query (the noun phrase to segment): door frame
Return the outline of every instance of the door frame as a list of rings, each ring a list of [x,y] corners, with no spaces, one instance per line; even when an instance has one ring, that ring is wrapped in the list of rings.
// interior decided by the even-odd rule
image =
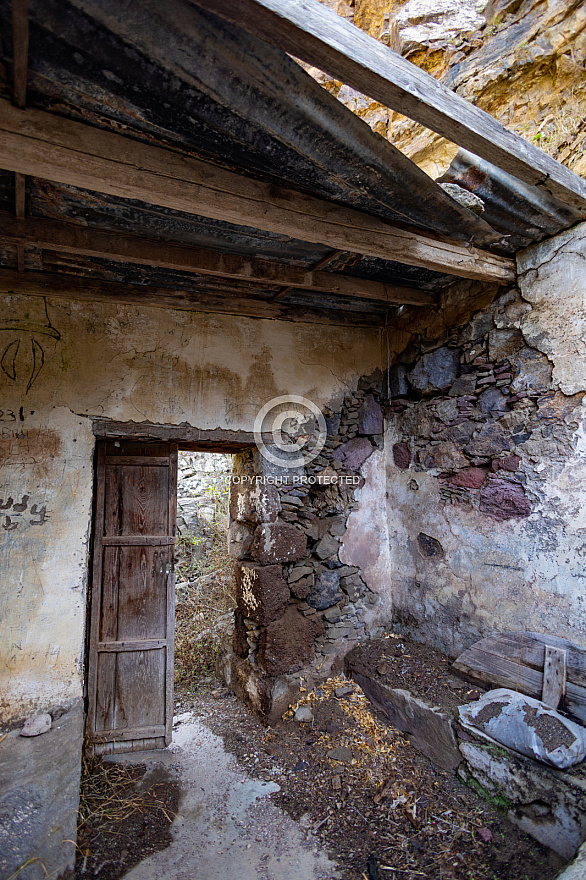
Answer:
[[[256,448],[256,443],[252,432],[226,430],[222,429],[206,430],[190,426],[176,426],[151,423],[118,422],[96,418],[93,422],[93,432],[95,439],[93,491],[90,549],[88,564],[84,669],[85,725],[86,730],[92,709],[90,705],[91,682],[96,670],[91,668],[91,635],[96,609],[91,607],[95,581],[94,563],[96,548],[96,530],[98,525],[100,504],[103,508],[99,478],[98,451],[102,441],[108,440],[112,441],[167,442],[176,443],[179,451],[195,451],[233,454]],[[167,663],[171,670],[174,666],[174,637],[167,655]],[[122,752],[133,750],[124,748],[124,743],[116,743],[112,751]],[[167,698],[167,713],[173,714],[174,698]],[[175,577],[169,587],[172,591],[173,609],[175,602]]]

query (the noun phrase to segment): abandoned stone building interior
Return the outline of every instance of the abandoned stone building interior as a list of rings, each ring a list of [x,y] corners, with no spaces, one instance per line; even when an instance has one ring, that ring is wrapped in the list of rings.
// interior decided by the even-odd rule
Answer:
[[[141,0],[0,0],[0,542],[0,877],[64,877],[73,864],[83,741],[101,753],[169,746],[173,713],[173,557],[178,449],[233,454],[228,542],[235,569],[234,635],[217,664],[227,686],[269,725],[299,696],[300,675],[311,688],[341,668],[350,650],[388,630],[435,647],[454,660],[483,639],[509,633],[512,646],[489,682],[541,699],[551,661],[570,720],[586,724],[586,308],[586,181],[532,141],[512,131],[457,92],[453,66],[446,85],[396,52],[393,39],[353,25],[339,4],[304,0]],[[516,822],[569,860],[586,838],[586,785],[546,765],[548,792],[517,808]],[[321,429],[319,448],[291,460],[271,455],[270,418],[305,406]],[[449,722],[446,766],[476,765],[471,740],[459,742]],[[404,146],[426,130],[438,150],[419,162]],[[24,720],[49,714],[51,730],[37,737],[19,736]],[[379,122],[353,112],[366,94]],[[585,27],[582,3],[566,4],[560,22],[575,14]],[[521,5],[490,0],[503,21]],[[538,657],[521,666],[524,645]],[[396,147],[390,135],[393,114],[399,127]]]

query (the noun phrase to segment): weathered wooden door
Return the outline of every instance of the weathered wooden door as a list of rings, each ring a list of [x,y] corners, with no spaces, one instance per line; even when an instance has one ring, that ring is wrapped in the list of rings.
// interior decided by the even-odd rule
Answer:
[[[106,441],[99,443],[97,461],[88,682],[88,733],[97,753],[164,747],[171,742],[173,705],[174,580],[174,547],[176,525],[177,445],[170,443],[149,443],[129,441]]]

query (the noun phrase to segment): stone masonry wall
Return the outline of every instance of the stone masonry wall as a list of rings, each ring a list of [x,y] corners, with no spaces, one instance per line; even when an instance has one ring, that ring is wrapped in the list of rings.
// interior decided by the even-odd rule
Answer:
[[[270,721],[276,720],[293,699],[302,681],[325,679],[357,641],[377,631],[382,604],[376,583],[358,566],[342,561],[349,517],[359,509],[366,478],[361,473],[362,466],[383,447],[383,417],[380,402],[382,372],[378,369],[373,376],[359,381],[357,391],[346,394],[341,406],[324,410],[329,435],[322,453],[305,467],[304,474],[274,475],[275,483],[260,482],[271,473],[258,453],[242,455],[237,462],[231,493],[229,547],[235,560],[238,607],[236,611],[231,670],[223,670],[234,688]]]
[[[586,269],[584,260],[586,229],[584,225],[523,252],[519,258],[520,288],[501,292],[491,305],[476,312],[469,322],[435,340],[415,337],[390,370],[391,401],[387,408],[389,526],[391,533],[394,619],[398,627],[453,654],[483,635],[496,630],[534,630],[558,635],[586,645],[584,610],[586,602],[585,540],[586,446],[584,437],[586,374],[584,337]]]

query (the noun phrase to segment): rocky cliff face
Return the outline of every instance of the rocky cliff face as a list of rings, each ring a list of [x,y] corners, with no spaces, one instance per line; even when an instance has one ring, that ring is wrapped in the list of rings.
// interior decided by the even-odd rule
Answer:
[[[397,51],[472,102],[579,174],[586,175],[586,6],[582,0],[486,0],[359,0],[347,3],[343,0],[321,0],[373,36]],[[310,72],[329,90],[380,134],[386,137],[435,179],[444,173],[457,151],[456,146],[311,67]]]

